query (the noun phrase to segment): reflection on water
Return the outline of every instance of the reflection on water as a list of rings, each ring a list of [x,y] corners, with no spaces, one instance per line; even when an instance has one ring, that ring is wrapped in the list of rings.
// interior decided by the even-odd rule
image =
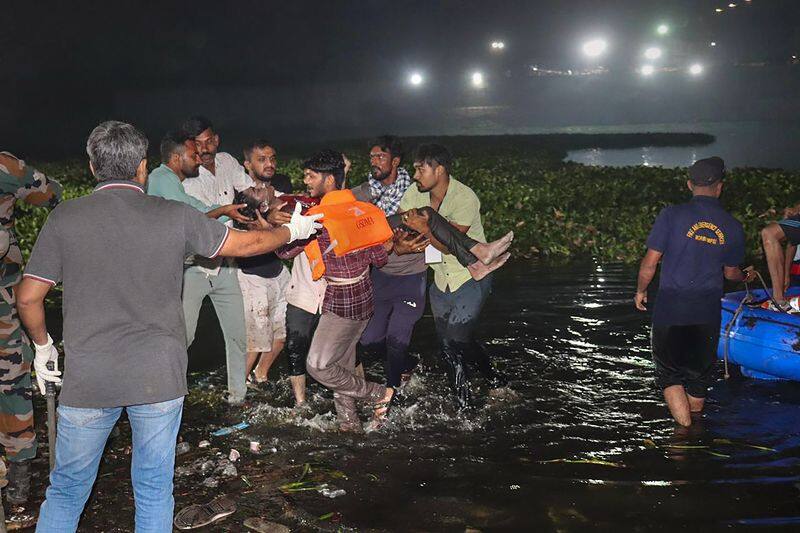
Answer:
[[[334,510],[343,514],[343,523],[361,529],[435,531],[463,531],[467,525],[488,530],[569,530],[593,527],[649,530],[669,527],[720,528],[732,525],[788,525],[798,523],[798,483],[800,479],[800,387],[790,383],[763,383],[734,378],[714,384],[704,417],[693,428],[677,430],[653,385],[647,319],[632,308],[635,269],[617,265],[574,265],[553,267],[533,262],[508,266],[495,280],[495,292],[485,311],[481,331],[520,398],[485,404],[466,417],[455,414],[442,371],[436,365],[433,329],[429,314],[418,324],[413,348],[423,356],[426,369],[414,377],[385,432],[356,437],[338,435],[333,430],[332,404],[329,393],[315,387],[310,412],[296,414],[289,409],[291,394],[285,377],[257,397],[267,401],[250,409],[253,431],[297,463],[320,459],[348,475],[338,483],[348,494],[332,501],[315,493],[297,495],[304,508],[320,515]],[[368,364],[369,373],[380,374],[379,362]]]
[[[586,132],[606,133],[655,132],[693,132],[713,134],[717,140],[710,145],[697,147],[646,147],[626,149],[590,149],[569,151],[567,160],[594,166],[638,166],[685,167],[702,158],[717,155],[725,159],[728,167],[758,167],[800,169],[800,155],[797,149],[797,139],[800,134],[800,122],[709,122],[703,123],[651,124],[586,128]],[[571,128],[581,132],[583,128]]]

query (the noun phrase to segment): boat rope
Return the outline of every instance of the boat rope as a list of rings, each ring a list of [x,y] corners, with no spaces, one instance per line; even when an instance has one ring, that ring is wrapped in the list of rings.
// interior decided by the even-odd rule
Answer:
[[[749,284],[745,282],[745,288],[746,292],[728,324],[727,323],[725,334],[724,357],[724,377],[726,380],[730,378],[728,361],[729,359],[729,349],[731,330],[734,324],[741,314],[744,309],[744,306],[750,302],[753,298],[749,288]],[[761,279],[762,283],[763,285],[763,279]],[[761,277],[759,273],[759,278]]]

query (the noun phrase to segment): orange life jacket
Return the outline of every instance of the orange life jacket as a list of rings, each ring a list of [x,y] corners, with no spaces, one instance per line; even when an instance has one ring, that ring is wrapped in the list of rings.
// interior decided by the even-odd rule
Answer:
[[[367,248],[384,242],[391,238],[393,234],[383,211],[372,204],[358,201],[349,189],[332,191],[326,194],[319,205],[308,209],[306,215],[324,213],[322,224],[329,233],[334,254],[339,257],[351,252]],[[322,252],[316,239],[308,244],[304,249],[312,269],[312,278],[316,280],[322,277],[325,271]]]

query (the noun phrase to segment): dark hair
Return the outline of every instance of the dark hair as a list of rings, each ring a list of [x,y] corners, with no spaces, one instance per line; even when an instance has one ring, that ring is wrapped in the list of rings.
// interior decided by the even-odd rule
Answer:
[[[417,147],[414,159],[415,163],[420,162],[430,165],[436,163],[443,166],[448,175],[451,173],[453,162],[453,156],[447,148],[439,144],[431,143],[429,144],[423,144]]]
[[[185,149],[185,142],[193,139],[193,137],[181,130],[175,130],[167,133],[162,139],[160,145],[160,152],[162,163],[167,164],[174,153],[182,154]]]
[[[196,137],[209,128],[214,131],[213,123],[207,118],[203,116],[198,115],[188,118],[183,124],[181,128],[187,134],[192,137]]]
[[[325,149],[313,155],[303,163],[302,168],[307,169],[324,174],[328,174],[333,176],[337,188],[341,188],[344,182],[345,175],[344,170],[345,166],[343,157],[341,153],[330,149]]]
[[[399,137],[392,135],[382,135],[372,140],[367,149],[377,146],[383,151],[390,153],[392,159],[396,157],[400,157],[401,163],[404,154],[403,145],[401,140]]]
[[[94,169],[94,173],[98,181],[113,180],[131,180],[136,174],[137,168],[146,157],[148,141],[144,134],[130,124],[119,121],[105,121],[93,129],[88,138],[86,148],[87,154]]]
[[[256,149],[263,149],[267,147],[274,148],[274,147],[270,141],[263,139],[258,139],[246,145],[243,151],[244,158],[249,161],[253,151]]]

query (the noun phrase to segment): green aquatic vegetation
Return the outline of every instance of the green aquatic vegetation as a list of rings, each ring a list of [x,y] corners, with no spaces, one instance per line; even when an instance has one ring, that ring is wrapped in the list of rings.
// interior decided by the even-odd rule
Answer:
[[[480,199],[484,226],[489,239],[497,238],[509,230],[514,230],[515,238],[512,249],[516,257],[543,257],[556,259],[593,258],[599,261],[636,262],[644,255],[646,238],[658,213],[664,206],[689,200],[690,194],[686,187],[687,170],[644,167],[591,167],[561,161],[566,149],[603,145],[603,136],[576,137],[566,136],[507,136],[503,137],[457,137],[440,139],[452,148],[457,158],[452,174],[473,188]],[[730,170],[722,198],[723,204],[744,225],[749,261],[762,256],[759,232],[768,222],[782,218],[784,208],[800,203],[800,173],[773,169],[742,168]],[[89,194],[95,183],[84,162],[37,164],[45,173],[62,182],[67,199]],[[47,215],[47,209],[19,206],[17,229],[20,245],[26,258]],[[333,143],[334,148],[344,149],[351,157],[353,165],[349,178],[351,187],[363,181],[369,169],[364,141]],[[279,171],[291,176],[297,189],[302,191],[301,157],[285,155],[291,151],[283,151],[279,163]],[[648,139],[648,144],[703,144],[707,139],[689,136],[668,137]],[[641,145],[642,139],[632,138],[607,139],[607,143],[631,146]]]
[[[723,439],[714,439],[714,444],[721,444],[728,445],[745,447],[767,452],[775,452],[778,451],[774,448],[763,446],[747,443],[742,442],[732,441],[728,439]]]

